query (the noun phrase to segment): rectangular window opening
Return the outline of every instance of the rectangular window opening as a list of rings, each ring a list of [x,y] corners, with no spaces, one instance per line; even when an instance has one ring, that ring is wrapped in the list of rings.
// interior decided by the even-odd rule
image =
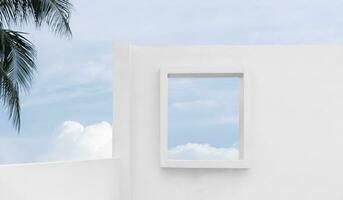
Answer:
[[[243,108],[244,110],[244,76],[243,72],[231,72],[228,70],[217,72],[206,71],[202,72],[196,72],[181,70],[174,70],[161,73],[161,167],[185,167],[208,168],[246,168],[245,162],[244,123]]]

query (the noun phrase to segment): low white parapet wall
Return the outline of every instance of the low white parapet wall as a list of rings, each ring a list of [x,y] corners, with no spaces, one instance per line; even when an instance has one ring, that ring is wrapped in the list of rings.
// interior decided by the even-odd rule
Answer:
[[[83,161],[50,163],[34,164],[14,165],[10,165],[0,166],[0,199],[3,200],[111,200],[118,199],[118,163],[119,159],[104,159],[102,160]]]

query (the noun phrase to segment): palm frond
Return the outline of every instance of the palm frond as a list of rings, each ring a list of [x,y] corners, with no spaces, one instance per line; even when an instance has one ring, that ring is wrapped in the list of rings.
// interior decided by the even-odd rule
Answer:
[[[8,28],[10,24],[18,24],[32,22],[38,27],[41,27],[44,23],[48,25],[52,31],[60,35],[71,36],[71,31],[69,23],[71,14],[72,6],[69,0],[0,0],[0,23]]]
[[[45,23],[51,30],[59,35],[67,36],[71,36],[71,30],[69,24],[72,6],[69,0],[0,0],[0,100],[4,105],[9,114],[9,117],[19,132],[20,128],[20,110],[19,95],[21,91],[28,91],[30,87],[36,70],[35,59],[35,49],[32,43],[23,36],[24,33],[9,30],[12,25],[19,25],[33,22],[37,27],[41,27]]]
[[[25,23],[29,22],[32,18],[30,10],[30,0],[1,0],[0,3],[0,19],[1,23],[4,27],[8,27],[12,24],[16,25],[20,23]]]
[[[23,33],[18,32],[4,29],[2,29],[0,35],[0,42],[3,46],[0,49],[4,57],[4,62],[3,69],[8,75],[10,79],[18,85],[20,90],[24,90],[26,91],[30,88],[36,69],[35,61],[36,53],[35,49],[33,44],[22,35]]]
[[[8,0],[4,0],[0,1],[0,16],[1,26],[8,26],[8,23],[15,21],[18,21],[14,18],[16,18],[15,11],[15,4],[12,2]]]
[[[56,33],[63,35],[71,36],[71,30],[69,24],[70,17],[71,13],[72,5],[69,0],[31,0],[30,3],[31,3],[31,7],[35,21],[38,26],[41,26],[42,22],[44,22]]]
[[[9,113],[9,119],[12,120],[13,125],[19,133],[20,131],[21,118],[20,115],[20,108],[19,91],[18,86],[14,84],[13,83],[7,75],[5,71],[0,68],[0,99],[5,107],[7,112]]]
[[[19,130],[20,124],[20,112],[19,95],[20,91],[28,91],[32,83],[33,78],[36,70],[35,59],[36,53],[33,44],[22,35],[21,33],[14,31],[4,29],[0,29],[0,53],[1,57],[0,74],[0,88],[0,99],[4,104],[6,108],[9,113],[9,117],[12,121],[15,127]]]

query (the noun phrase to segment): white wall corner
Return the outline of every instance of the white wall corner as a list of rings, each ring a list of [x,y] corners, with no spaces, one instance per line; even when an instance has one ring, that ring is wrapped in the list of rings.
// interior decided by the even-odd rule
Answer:
[[[114,45],[113,50],[113,112],[113,156],[117,156],[120,157],[120,168],[119,166],[120,173],[119,196],[120,200],[132,200],[131,187],[132,182],[131,159],[131,115],[132,79],[131,50],[131,45]]]

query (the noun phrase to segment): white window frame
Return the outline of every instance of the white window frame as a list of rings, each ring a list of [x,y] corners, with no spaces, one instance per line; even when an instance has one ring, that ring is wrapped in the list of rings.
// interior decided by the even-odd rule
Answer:
[[[160,166],[164,168],[249,168],[248,155],[247,134],[246,127],[247,123],[245,118],[246,112],[246,88],[245,84],[246,80],[246,75],[242,70],[228,67],[222,68],[215,68],[211,67],[205,68],[197,68],[193,67],[181,68],[161,68],[160,73]],[[168,157],[168,76],[177,77],[241,77],[241,92],[239,121],[240,125],[240,143],[239,160],[169,160]]]

